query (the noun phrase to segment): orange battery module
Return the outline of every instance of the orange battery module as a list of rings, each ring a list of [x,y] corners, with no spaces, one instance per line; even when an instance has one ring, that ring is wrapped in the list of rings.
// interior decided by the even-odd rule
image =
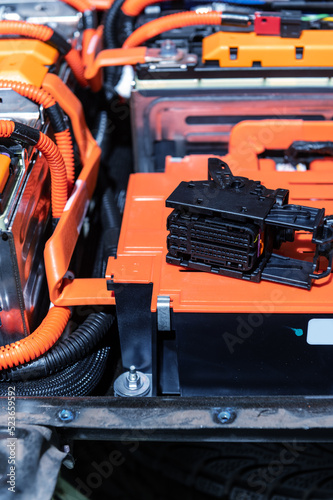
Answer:
[[[319,284],[315,284],[311,292],[285,287],[281,289],[274,283],[241,283],[231,278],[186,270],[167,264],[165,260],[167,234],[166,221],[171,210],[165,207],[165,200],[181,181],[201,180],[207,177],[208,156],[189,156],[181,160],[168,157],[165,173],[143,174],[133,174],[130,182],[122,230],[116,259],[110,258],[108,268],[108,279],[112,279],[114,283],[153,283],[152,310],[156,310],[158,296],[170,295],[173,311],[186,312],[251,312],[272,296],[279,296],[280,300],[274,300],[275,312],[301,313],[309,311],[323,313],[331,311],[333,306],[333,290],[330,277]],[[275,121],[264,120],[259,122],[246,121],[234,127],[230,141],[230,153],[225,158],[235,174],[260,181],[268,188],[284,188],[290,191],[289,203],[326,209],[326,214],[333,211],[332,185],[333,181],[333,161],[327,158],[314,160],[307,171],[281,172],[276,170],[274,160],[259,157],[267,149],[285,151],[293,140],[329,140],[333,127],[331,123],[305,122],[298,120]],[[312,258],[311,240],[306,233],[298,233],[298,250],[304,260]]]
[[[143,369],[151,370],[157,376],[161,393],[188,396],[231,394],[294,394],[301,389],[304,394],[330,393],[330,385],[327,369],[333,347],[321,332],[326,331],[333,305],[332,275],[313,285],[311,291],[269,282],[254,283],[184,268],[167,263],[167,218],[172,211],[164,205],[166,200],[181,181],[194,181],[207,179],[208,155],[194,155],[181,159],[168,157],[164,173],[134,174],[130,180],[124,217],[116,258],[109,258],[107,273],[110,291],[114,292],[118,316],[123,365],[127,366],[135,351]],[[329,140],[333,128],[331,123],[306,122],[299,120],[264,120],[259,122],[247,121],[234,126],[231,136],[229,154],[223,158],[237,175],[261,181],[264,186],[273,189],[279,187],[290,190],[289,203],[325,209],[328,214],[333,210],[332,184],[333,180],[333,161],[328,158],[314,159],[305,171],[278,171],[276,162],[264,152],[286,150],[292,141]],[[312,261],[314,249],[308,234],[298,231],[296,237],[297,258]],[[322,341],[324,345],[312,345],[313,337]],[[286,252],[287,246],[282,245],[281,254],[296,256]],[[250,372],[246,367],[249,358],[251,362]]]

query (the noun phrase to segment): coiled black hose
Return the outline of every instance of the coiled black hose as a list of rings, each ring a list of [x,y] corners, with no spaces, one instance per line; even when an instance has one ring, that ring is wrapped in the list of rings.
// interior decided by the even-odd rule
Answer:
[[[116,32],[117,34],[116,27],[117,17],[118,17],[120,10],[125,1],[126,0],[115,0],[109,10],[107,11],[104,22],[104,41],[106,48],[117,48],[118,44],[117,37]]]
[[[55,133],[62,132],[68,128],[65,122],[63,113],[58,103],[56,103],[50,107],[45,110],[50,120],[53,130]]]
[[[95,135],[94,133],[94,137],[98,145],[101,147],[104,139],[108,124],[108,116],[106,111],[102,110],[99,114],[98,119],[97,129]]]
[[[60,341],[44,355],[33,361],[8,370],[1,371],[0,376],[2,381],[24,381],[34,379],[39,379],[62,370],[85,357],[100,341],[110,329],[114,319],[112,315],[101,312],[91,314],[81,325],[66,338],[58,340]]]
[[[102,234],[97,249],[93,272],[93,277],[99,277],[105,275],[107,261],[109,256],[116,256],[121,224],[121,218],[118,206],[117,205],[113,191],[110,187],[107,187],[104,192],[101,198],[101,206],[100,217],[102,228]]]
[[[116,25],[118,16],[121,8],[125,0],[115,0],[111,7],[108,11],[105,17],[104,26],[104,43],[106,49],[114,49],[119,47],[117,39],[117,32]],[[106,98],[109,102],[116,94],[115,87],[119,80],[121,73],[122,69],[119,67],[106,67],[105,70],[105,76],[104,89]]]
[[[104,261],[110,256],[115,256],[117,251],[121,222],[120,213],[112,190],[109,186],[103,194],[102,199],[101,213],[101,217],[103,232],[103,243],[104,241],[103,249],[104,247],[103,255]]]
[[[101,380],[105,370],[110,350],[109,346],[103,348],[58,373],[39,380],[14,383],[16,396],[31,396],[35,397],[60,396],[66,396],[70,397],[85,396],[91,394]],[[4,382],[0,384],[0,396],[8,396],[8,386],[13,386],[13,382]]]
[[[121,47],[123,44],[129,36],[133,33],[135,25],[135,17],[133,17],[126,15],[121,9],[119,15],[117,22],[118,30],[118,34],[117,39]]]

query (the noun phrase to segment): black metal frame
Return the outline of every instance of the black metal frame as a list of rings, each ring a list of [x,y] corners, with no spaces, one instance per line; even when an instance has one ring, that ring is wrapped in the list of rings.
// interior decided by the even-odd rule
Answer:
[[[296,439],[300,441],[333,442],[333,397],[273,397],[165,398],[118,398],[112,397],[60,398],[16,398],[16,426],[32,424],[55,428],[58,434],[68,439],[167,441],[288,441]],[[8,428],[7,398],[1,397],[0,402],[0,428]]]

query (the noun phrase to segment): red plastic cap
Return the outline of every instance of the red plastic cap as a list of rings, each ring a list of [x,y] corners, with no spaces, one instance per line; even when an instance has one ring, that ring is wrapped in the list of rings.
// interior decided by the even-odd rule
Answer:
[[[257,35],[280,35],[281,29],[281,18],[279,14],[270,13],[269,16],[256,11],[254,22],[254,30]]]

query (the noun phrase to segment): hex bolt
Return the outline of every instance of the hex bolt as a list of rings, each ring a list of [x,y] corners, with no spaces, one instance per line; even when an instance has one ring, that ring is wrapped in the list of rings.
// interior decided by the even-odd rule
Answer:
[[[216,416],[218,423],[223,424],[223,425],[232,423],[235,419],[236,417],[236,413],[232,410],[228,409],[224,409],[217,412]]]
[[[114,384],[114,391],[116,396],[128,397],[131,396],[145,396],[149,394],[150,390],[150,381],[149,377],[145,374],[137,370],[135,366],[131,365],[128,371],[119,376],[116,380]]]
[[[176,55],[177,55],[177,48],[175,42],[169,39],[165,40],[164,40],[161,45],[161,49],[160,53],[162,57],[172,57]]]
[[[61,421],[64,422],[68,423],[73,421],[74,419],[74,414],[72,410],[66,409],[61,409],[63,410],[59,411],[58,416]]]

